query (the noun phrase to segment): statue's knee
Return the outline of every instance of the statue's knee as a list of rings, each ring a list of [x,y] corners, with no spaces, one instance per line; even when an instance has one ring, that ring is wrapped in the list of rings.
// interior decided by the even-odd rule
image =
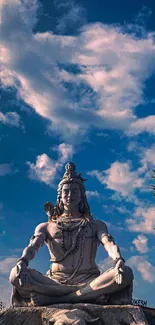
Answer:
[[[124,273],[124,277],[123,277],[125,282],[130,283],[133,281],[134,277],[132,269],[128,266],[125,266]]]
[[[11,271],[10,273],[9,280],[12,285],[15,286],[18,284],[17,274],[17,270],[15,266]]]
[[[128,265],[127,267],[128,271],[127,271],[129,279],[131,280],[129,281],[133,281],[134,277],[134,275],[132,270]]]

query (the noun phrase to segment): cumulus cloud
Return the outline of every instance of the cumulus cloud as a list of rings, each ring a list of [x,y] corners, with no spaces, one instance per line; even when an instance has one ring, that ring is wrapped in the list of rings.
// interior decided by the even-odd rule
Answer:
[[[155,127],[154,129],[155,121],[155,115],[150,115],[152,116],[148,116],[144,118],[141,118],[131,123],[130,128],[128,131],[128,134],[131,135],[136,135],[142,132],[146,132],[150,133],[155,134]]]
[[[11,289],[11,285],[8,280],[9,274],[12,268],[16,265],[17,261],[17,257],[15,257],[9,256],[11,257],[7,257],[1,260],[0,261],[0,287],[1,299],[4,305],[5,306],[9,307],[10,303]]]
[[[35,165],[34,163],[27,162],[27,163],[29,166],[29,178],[31,179],[40,181],[45,183],[49,186],[54,179],[56,175],[57,170],[60,166],[60,164],[55,162],[53,159],[49,158],[47,154],[43,153],[45,154],[39,155],[37,156]]]
[[[150,283],[155,283],[155,266],[154,266],[149,262],[147,261],[145,257],[139,256],[132,256],[129,260],[128,258],[127,264],[132,267],[136,269],[141,275],[143,279],[144,280]]]
[[[105,272],[106,271],[110,268],[113,267],[114,263],[112,259],[109,257],[107,258],[103,259],[105,260],[100,260],[98,264],[98,267],[101,273]]]
[[[4,115],[1,111],[0,113],[0,122],[4,123],[2,124],[7,124],[12,126],[19,127],[20,125],[20,116],[15,112],[8,112],[5,114]]]
[[[118,203],[107,205],[109,204],[104,204],[103,207],[104,212],[108,214],[114,213],[118,215],[123,214],[123,215],[130,214],[131,214],[131,210],[128,210],[122,203],[121,201],[121,205],[120,206],[116,205],[120,202],[116,202]],[[111,196],[112,200],[114,200],[118,201],[118,199],[117,198],[113,198],[113,196]],[[120,200],[122,201],[122,199]]]
[[[89,175],[94,176],[103,184],[105,184],[108,189],[116,191],[125,197],[132,194],[135,190],[141,188],[141,187],[143,183],[143,179],[139,176],[139,172],[137,171],[132,171],[130,162],[122,163],[118,161],[112,163],[109,169],[102,171],[95,170],[88,172]]]
[[[135,211],[132,218],[127,219],[126,222],[129,230],[132,231],[137,232],[150,233],[155,234],[155,230],[152,228],[155,227],[155,212],[154,207],[145,207],[147,208],[142,207],[138,207]]]
[[[121,227],[121,223],[115,223],[117,224],[112,223],[105,221],[107,222],[105,222],[108,228],[108,230],[109,228],[112,233],[113,231],[117,232],[124,231],[122,232],[126,231],[122,225]],[[107,212],[111,213],[110,207],[109,209],[107,205]],[[121,249],[122,251],[122,248]]]
[[[143,179],[143,185],[140,190],[142,192],[150,192],[152,191],[151,184],[152,183],[151,179],[153,174],[152,170],[154,169],[155,155],[155,146],[154,144],[150,146],[148,143],[147,147],[143,147],[141,144],[141,142],[135,141],[131,141],[129,145],[128,144],[128,149],[130,152],[134,152],[138,158],[139,168],[138,167],[137,172]]]
[[[66,162],[66,161],[71,159],[73,155],[74,151],[74,150],[73,146],[68,144],[62,143],[58,145],[57,150],[59,155],[60,163],[62,163],[62,164]]]
[[[136,237],[138,238],[135,238],[132,242],[135,246],[138,252],[143,253],[147,253],[149,251],[148,244],[148,238],[145,236],[141,234]]]
[[[7,307],[11,306],[10,305],[11,289],[12,291],[11,287],[12,287],[7,278],[1,277],[0,275],[0,285],[1,301],[2,301],[4,306]]]
[[[86,191],[86,196],[87,194],[88,199],[93,198],[99,198],[100,197],[100,193],[99,192],[95,190],[96,191]]]
[[[12,268],[16,265],[17,261],[17,257],[9,257],[5,258],[6,259],[0,261],[0,274],[9,274]]]
[[[135,140],[134,141],[130,141],[127,148],[129,152],[135,152],[138,156],[140,161],[141,169],[143,166],[143,170],[145,173],[145,170],[149,167],[154,166],[155,156],[155,146],[154,144],[150,145],[150,143],[147,143],[147,146],[142,146],[142,142],[139,142]]]
[[[155,55],[154,33],[146,33],[140,37],[126,32],[124,28],[107,25],[101,23],[87,24],[80,30],[77,36],[70,36],[56,35],[52,32],[33,33],[33,29],[37,19],[37,12],[38,4],[36,0],[28,1],[11,0],[7,1],[2,0],[0,4],[1,14],[1,26],[0,41],[2,49],[1,66],[1,78],[3,87],[11,86],[16,88],[19,96],[38,114],[49,121],[49,128],[57,131],[66,138],[68,134],[78,141],[92,127],[103,129],[111,128],[120,129],[126,132],[154,132],[154,128],[149,127],[152,120],[148,116],[145,121],[134,116],[134,108],[143,102],[143,88],[145,80],[149,78],[155,69],[154,55]],[[71,16],[67,17],[67,22],[75,13],[75,8],[72,8]],[[81,14],[76,11],[76,17]]]
[[[128,210],[125,206],[122,205],[118,207],[117,206],[115,207],[118,212],[122,214],[129,214],[132,212]]]
[[[63,165],[67,160],[71,159],[74,151],[72,146],[64,143],[63,143],[58,146],[53,148],[55,149],[53,150],[57,150],[59,156],[57,161],[56,161],[51,158],[46,154],[38,155],[36,158],[36,163],[26,162],[29,166],[29,170],[28,174],[30,179],[37,180],[45,183],[48,185],[52,185],[52,183],[55,179],[57,177],[57,173],[60,171],[63,166]]]
[[[141,162],[142,166],[146,169],[153,167],[154,167],[155,161],[155,145],[153,145],[150,147],[141,149]]]
[[[58,23],[57,24],[56,29],[59,33],[63,34],[69,30],[71,28],[78,28],[83,25],[86,21],[86,12],[84,8],[78,4],[73,0],[68,0],[64,2],[57,0],[55,0],[55,5],[57,9],[61,9],[63,7],[65,10],[65,14],[64,14],[58,19]]]

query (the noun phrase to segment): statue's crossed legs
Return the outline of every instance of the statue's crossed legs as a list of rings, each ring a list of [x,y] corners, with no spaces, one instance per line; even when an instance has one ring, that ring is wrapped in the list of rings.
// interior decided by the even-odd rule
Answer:
[[[74,285],[66,284],[62,284],[57,282],[51,278],[45,276],[37,271],[33,269],[28,268],[29,276],[29,282],[26,286],[21,286],[17,273],[16,267],[13,268],[10,275],[10,282],[16,289],[23,300],[30,298],[32,303],[35,305],[40,305],[40,306],[53,304],[56,303],[68,303],[91,302],[95,302],[99,297],[113,294],[123,289],[128,286],[132,283],[133,277],[133,273],[130,267],[125,266],[122,276],[122,283],[118,285],[115,281],[115,269],[111,268],[97,277],[82,285],[78,284]]]

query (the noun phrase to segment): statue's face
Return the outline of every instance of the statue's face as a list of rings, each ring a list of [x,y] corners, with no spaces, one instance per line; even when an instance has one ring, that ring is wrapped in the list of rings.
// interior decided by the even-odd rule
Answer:
[[[62,201],[64,205],[65,206],[72,210],[76,209],[76,211],[78,206],[81,199],[81,192],[78,184],[76,183],[73,183],[69,184],[64,184],[62,188]]]

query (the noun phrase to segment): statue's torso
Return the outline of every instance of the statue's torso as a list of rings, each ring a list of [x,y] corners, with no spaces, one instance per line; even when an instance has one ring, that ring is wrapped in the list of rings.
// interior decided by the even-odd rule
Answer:
[[[53,273],[58,272],[63,272],[66,274],[73,274],[73,272],[77,270],[76,274],[77,273],[95,273],[98,269],[96,265],[95,260],[97,248],[99,244],[99,241],[97,237],[97,231],[95,222],[89,221],[81,230],[78,236],[77,236],[77,232],[79,227],[71,231],[65,230],[62,231],[62,229],[57,222],[52,221],[48,223],[47,232],[46,243],[48,247],[51,256],[52,262],[51,270]],[[71,248],[76,238],[77,237],[77,241],[74,249],[68,254],[69,249]]]

